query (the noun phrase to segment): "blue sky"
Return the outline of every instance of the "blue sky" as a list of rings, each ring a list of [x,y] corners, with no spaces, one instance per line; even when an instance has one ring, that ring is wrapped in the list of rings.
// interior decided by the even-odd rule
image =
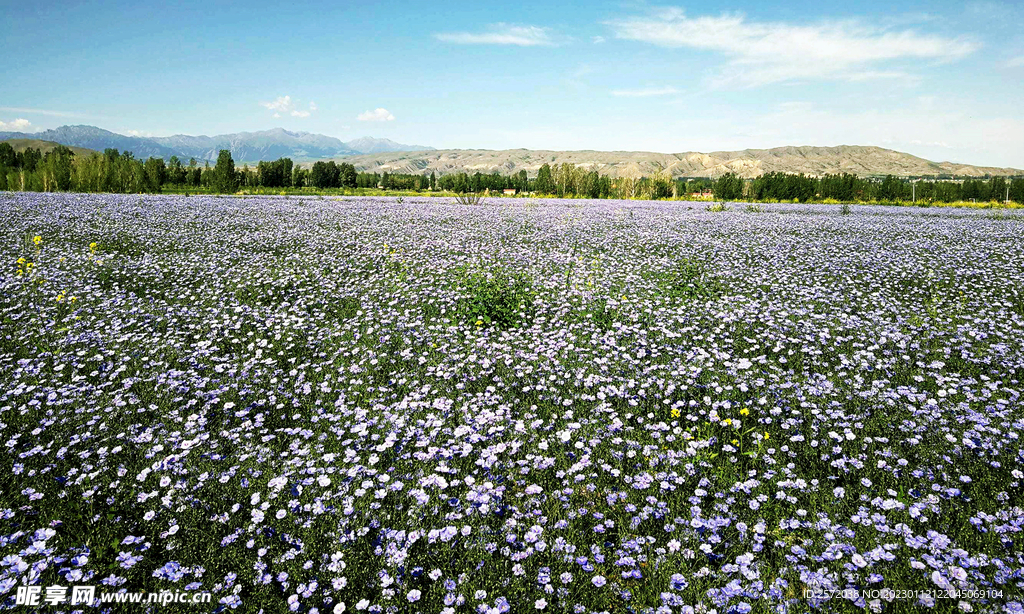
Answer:
[[[643,2],[475,2],[471,4],[414,2],[309,4],[253,1],[245,3],[3,2],[0,130],[39,130],[71,123],[93,124],[116,132],[146,135],[214,134],[279,127],[327,134],[345,140],[368,135],[442,148],[490,148],[706,151],[798,145],[879,145],[932,159],[1024,168],[1024,5],[992,2],[791,2],[773,5],[758,2],[650,4]]]

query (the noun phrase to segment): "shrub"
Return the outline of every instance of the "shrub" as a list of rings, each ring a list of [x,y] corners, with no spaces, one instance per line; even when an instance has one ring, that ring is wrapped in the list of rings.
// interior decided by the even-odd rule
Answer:
[[[716,202],[711,204],[706,207],[706,211],[711,212],[724,212],[729,210],[729,207],[723,202]]]
[[[527,274],[520,272],[512,272],[500,268],[489,271],[475,271],[466,273],[462,281],[464,295],[459,305],[458,312],[461,318],[476,326],[493,326],[504,329],[515,328],[532,320],[533,312],[533,302],[536,296],[532,280]]]

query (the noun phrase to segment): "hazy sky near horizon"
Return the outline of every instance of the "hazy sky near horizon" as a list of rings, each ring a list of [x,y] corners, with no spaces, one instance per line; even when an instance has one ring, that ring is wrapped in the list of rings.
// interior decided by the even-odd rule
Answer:
[[[90,124],[127,135],[216,134],[281,127],[350,139],[368,135],[439,148],[640,150],[665,152],[708,151],[800,145],[878,145],[938,160],[1024,168],[1024,4],[994,2],[843,2],[798,0],[770,6],[748,0],[711,6],[707,3],[586,2],[450,3],[401,2],[314,4],[254,1],[243,4],[185,0],[172,5],[132,2],[3,3],[0,130],[36,131],[68,124]]]

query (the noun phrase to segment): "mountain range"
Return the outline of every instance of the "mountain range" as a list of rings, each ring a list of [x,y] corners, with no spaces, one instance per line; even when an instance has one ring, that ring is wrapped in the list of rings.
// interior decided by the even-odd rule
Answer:
[[[66,126],[35,133],[0,132],[0,140],[29,139],[100,151],[109,148],[133,152],[137,158],[178,156],[184,163],[191,159],[215,161],[220,150],[229,149],[237,165],[288,157],[307,166],[316,161],[333,159],[352,163],[359,171],[421,174],[467,172],[512,174],[524,170],[533,177],[542,165],[569,163],[615,177],[627,174],[651,175],[663,172],[675,177],[717,177],[730,171],[748,179],[770,172],[801,173],[818,176],[830,173],[850,173],[862,176],[893,175],[907,177],[945,176],[970,177],[1024,175],[1021,169],[977,166],[950,162],[935,162],[905,153],[873,146],[789,147],[735,151],[664,153],[624,151],[479,150],[436,150],[430,147],[397,143],[388,139],[365,137],[345,142],[334,137],[305,132],[293,132],[279,128],[264,131],[205,136],[176,135],[165,137],[125,136],[94,126]]]
[[[136,158],[160,157],[166,159],[176,156],[186,162],[192,157],[200,161],[215,161],[221,149],[229,149],[236,164],[251,163],[288,157],[299,163],[353,155],[398,151],[430,150],[430,147],[397,143],[388,139],[364,137],[346,143],[334,137],[304,132],[293,132],[278,128],[264,131],[205,136],[176,135],[165,137],[126,136],[92,126],[74,125],[34,133],[0,132],[0,140],[19,139],[32,139],[52,142],[99,151],[109,148],[133,152]]]
[[[706,153],[692,152],[671,154],[629,151],[603,152],[599,151],[493,150],[437,150],[414,152],[393,152],[352,156],[344,158],[361,172],[424,173],[450,174],[455,172],[512,174],[524,170],[533,177],[544,163],[552,165],[566,163],[587,168],[614,177],[635,173],[646,177],[663,171],[674,177],[717,177],[731,171],[745,178],[753,178],[769,172],[801,173],[818,176],[826,174],[849,173],[865,177],[890,175],[906,177],[944,176],[971,177],[1024,175],[1024,169],[985,167],[949,162],[934,162],[905,153],[873,146],[837,146],[833,147],[791,146],[768,149],[752,149]]]

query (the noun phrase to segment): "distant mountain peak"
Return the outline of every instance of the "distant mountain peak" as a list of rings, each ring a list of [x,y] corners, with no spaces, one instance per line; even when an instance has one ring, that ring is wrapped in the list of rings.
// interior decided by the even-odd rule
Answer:
[[[404,151],[430,151],[435,149],[433,147],[414,145],[405,145],[386,138],[378,138],[365,136],[346,142],[350,148],[365,154]]]
[[[229,149],[236,163],[267,161],[288,157],[298,163],[360,154],[400,151],[431,150],[429,147],[399,144],[389,139],[365,137],[349,143],[325,135],[276,127],[265,130],[208,136],[179,134],[163,137],[138,137],[121,135],[98,127],[86,125],[67,125],[38,133],[0,133],[0,139],[25,138],[37,139],[100,151],[109,148],[133,152],[138,158],[157,157],[168,159],[173,155],[184,159],[215,160],[222,149]]]

